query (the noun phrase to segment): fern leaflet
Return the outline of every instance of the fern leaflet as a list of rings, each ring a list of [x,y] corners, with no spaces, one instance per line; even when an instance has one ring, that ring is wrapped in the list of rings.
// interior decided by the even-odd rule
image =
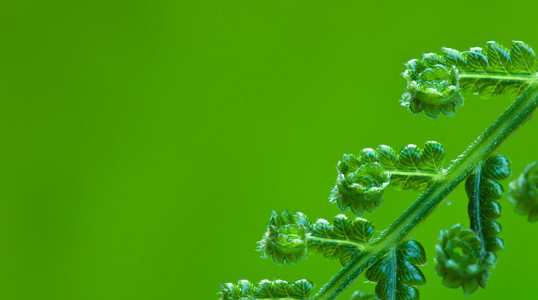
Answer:
[[[463,98],[462,93],[469,93],[489,97],[503,95],[514,97],[521,95],[531,83],[538,80],[536,54],[531,47],[520,41],[513,41],[511,46],[508,50],[496,42],[490,40],[484,49],[475,47],[463,52],[448,48],[443,48],[440,55],[433,53],[424,54],[421,60],[413,59],[406,64],[407,68],[403,75],[407,82],[407,90],[404,94],[401,103],[414,113],[418,113],[424,110],[428,116],[436,119],[441,111],[446,115],[454,115],[456,107],[463,105]]]
[[[336,216],[332,224],[324,219],[318,219],[315,224],[311,224],[306,216],[299,212],[294,215],[287,210],[280,214],[276,212],[272,213],[267,231],[262,239],[258,244],[258,250],[262,253],[262,257],[272,257],[275,262],[279,264],[295,264],[300,260],[306,258],[308,252],[313,253],[321,254],[329,259],[338,259],[344,266],[358,253],[365,250],[373,235],[374,231],[374,225],[369,221],[362,218],[357,218],[353,220],[348,219],[345,215],[340,215]]]
[[[229,283],[221,284],[221,300],[244,300],[267,299],[294,299],[307,300],[313,288],[312,282],[302,279],[292,283],[282,280],[273,280],[275,281],[263,280],[256,285],[255,285],[246,280],[240,280],[237,284]]]
[[[426,256],[422,245],[416,241],[410,240],[401,243],[398,247],[390,249],[388,253],[379,260],[365,272],[366,279],[377,283],[376,288],[376,295],[381,299],[399,300],[400,299],[419,299],[419,292],[416,286],[424,285],[426,282],[424,275],[417,266],[426,264]]]
[[[508,193],[507,191],[507,196],[510,201],[516,205],[515,210],[518,214],[524,215],[528,215],[528,222],[534,222],[538,221],[538,162],[533,162],[527,166],[525,170],[517,179],[510,183]]]
[[[382,202],[383,192],[389,185],[404,190],[410,189],[418,191],[423,191],[439,178],[445,172],[442,168],[445,152],[443,147],[439,142],[428,141],[422,149],[410,143],[397,154],[390,146],[381,145],[375,149],[367,148],[360,151],[358,155],[346,154],[337,167],[338,175],[336,184],[330,196],[330,201],[336,203],[344,212],[349,206],[354,214],[361,215],[365,209],[372,213]]]
[[[480,286],[484,289],[491,269],[495,264],[497,260],[496,252],[504,248],[504,243],[498,236],[501,232],[501,225],[494,220],[501,216],[501,205],[497,202],[502,196],[504,191],[502,185],[497,181],[506,179],[511,175],[510,162],[506,157],[498,154],[488,158],[483,166],[477,167],[475,173],[468,177],[466,183],[466,191],[469,198],[468,210],[469,214],[471,231],[464,229],[459,225],[454,226],[448,231],[442,231],[437,249],[437,274],[443,277],[443,281],[447,287],[456,288],[462,286],[465,294],[473,293]]]

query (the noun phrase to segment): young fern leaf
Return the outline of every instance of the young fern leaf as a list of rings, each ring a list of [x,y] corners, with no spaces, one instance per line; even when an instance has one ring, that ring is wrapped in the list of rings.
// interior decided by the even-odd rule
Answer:
[[[336,184],[332,191],[330,198],[330,202],[336,202],[339,207],[344,211],[349,206],[356,215],[362,215],[363,211],[366,210],[373,213],[377,207],[381,205],[384,191],[389,184],[390,180],[390,176],[379,163],[362,164],[359,158],[353,155],[344,155],[343,160],[338,163],[338,175]]]
[[[497,181],[508,179],[511,175],[510,160],[499,153],[488,158],[482,167],[478,167],[476,172],[468,177],[465,187],[469,198],[468,210],[470,219],[470,227],[478,236],[483,243],[484,252],[496,252],[504,248],[504,243],[497,235],[501,233],[501,226],[494,220],[500,217],[501,213],[501,205],[496,201],[502,198],[504,191],[503,186]]]
[[[478,47],[462,52],[448,48],[443,48],[440,55],[432,53],[424,54],[421,60],[414,59],[406,63],[406,71],[401,75],[407,80],[407,91],[403,94],[402,105],[407,107],[414,113],[418,113],[424,110],[429,117],[437,118],[440,112],[450,116],[455,114],[455,107],[463,105],[463,98],[462,93],[476,94],[485,97],[504,95],[516,97],[522,94],[532,82],[538,80],[536,54],[531,47],[520,41],[513,41],[511,47],[507,49],[493,41],[489,41],[484,49]]]
[[[527,166],[524,172],[515,180],[509,184],[509,189],[507,193],[507,198],[516,205],[515,210],[518,214],[524,215],[528,215],[528,222],[534,222],[538,221],[538,162],[533,162]]]
[[[338,259],[344,265],[348,263],[353,257],[366,248],[372,237],[374,232],[374,226],[370,221],[360,218],[353,220],[348,219],[345,215],[340,215],[336,216],[332,224],[323,219],[318,219],[315,224],[310,224],[306,216],[301,213],[293,214],[288,211],[285,211],[281,214],[274,212],[272,213],[267,232],[258,244],[258,249],[264,258],[272,257],[275,262],[279,264],[295,264],[300,260],[306,258],[307,252],[321,254],[329,259]]]
[[[365,276],[369,280],[377,283],[375,291],[378,297],[384,300],[388,299],[392,300],[409,299],[419,299],[419,292],[416,286],[424,285],[426,282],[424,275],[417,266],[426,264],[426,256],[422,245],[416,241],[411,240],[402,242],[398,247],[392,249],[366,271]]]
[[[489,157],[483,165],[478,167],[475,172],[466,179],[466,191],[469,198],[468,212],[469,212],[471,230],[464,229],[459,224],[446,231],[442,231],[437,248],[436,269],[438,275],[443,276],[443,282],[447,287],[456,288],[462,286],[465,294],[473,293],[480,286],[484,289],[490,272],[490,268],[494,266],[497,260],[496,252],[504,248],[504,243],[498,236],[501,232],[501,225],[494,220],[501,216],[501,205],[497,202],[502,196],[504,191],[502,186],[497,180],[505,180],[511,175],[510,162],[506,157],[498,154]]]
[[[309,299],[309,296],[313,288],[312,282],[302,279],[292,283],[282,280],[273,280],[275,281],[263,280],[256,285],[255,285],[246,280],[240,280],[237,284],[229,283],[221,284],[221,300],[244,300],[267,299],[300,299],[304,300]]]
[[[397,153],[389,146],[381,145],[375,149],[367,148],[360,151],[358,155],[346,154],[337,167],[338,175],[336,184],[331,193],[330,201],[336,203],[344,212],[349,206],[354,214],[361,215],[365,210],[372,212],[381,205],[383,192],[389,185],[404,190],[410,189],[422,192],[436,180],[443,175],[444,170],[442,168],[445,152],[443,147],[439,142],[428,141],[423,148],[410,144]]]
[[[339,259],[342,265],[346,265],[350,261],[361,251],[364,251],[371,239],[374,233],[374,227],[372,223],[366,219],[358,218],[354,220],[349,220],[346,216],[341,214],[335,217],[332,225],[327,221],[319,218],[312,228],[307,238],[309,252],[318,253],[323,255],[329,259]]]
[[[481,257],[482,243],[473,230],[465,229],[461,224],[457,224],[446,230],[441,230],[436,250],[437,253],[435,258],[436,266],[435,270],[438,275],[443,277],[443,284],[450,288],[457,288],[462,285],[465,294],[469,294],[476,290],[478,285],[485,286],[489,275],[489,270],[496,262],[496,256],[492,253]]]
[[[286,210],[280,214],[273,211],[270,218],[268,228],[261,241],[258,242],[258,251],[260,251],[263,258],[271,257],[278,264],[295,264],[300,260],[306,258],[307,252],[307,247],[306,236],[311,228],[311,224],[306,216],[299,211],[295,215]]]

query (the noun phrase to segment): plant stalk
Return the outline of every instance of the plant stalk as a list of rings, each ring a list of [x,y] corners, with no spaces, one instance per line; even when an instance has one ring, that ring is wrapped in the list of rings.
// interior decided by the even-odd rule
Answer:
[[[479,163],[489,157],[493,152],[508,136],[522,125],[531,115],[538,105],[538,82],[534,81],[529,88],[509,106],[507,110],[468,147],[448,169],[446,174],[436,182],[427,190],[388,228],[382,234],[379,238],[374,241],[369,249],[360,253],[349,263],[340,270],[317,294],[313,296],[312,300],[333,300],[342,292],[364,271],[384,255],[388,251],[397,245],[421,222],[426,219],[441,202],[447,196],[474,170]]]

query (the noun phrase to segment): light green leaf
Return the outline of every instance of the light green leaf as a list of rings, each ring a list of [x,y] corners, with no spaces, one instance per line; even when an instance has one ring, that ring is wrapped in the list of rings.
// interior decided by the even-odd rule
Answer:
[[[284,298],[303,299],[308,299],[314,286],[313,283],[305,279],[304,279],[293,282],[289,282],[282,280],[276,280],[272,281],[268,280],[262,280],[256,285],[253,284],[246,280],[240,280],[237,284],[229,283],[221,284],[221,300],[241,300],[270,299],[280,299]]]
[[[374,225],[368,220],[361,218],[349,219],[343,214],[336,216],[332,224],[324,219],[318,219],[315,224],[311,224],[306,216],[299,212],[294,214],[288,211],[281,213],[273,212],[271,216],[267,231],[258,243],[258,251],[262,252],[262,257],[267,258],[271,257],[277,264],[295,264],[300,260],[305,259],[308,253],[320,254],[330,259],[338,259],[344,266],[357,254],[366,249],[374,233]]]
[[[372,212],[382,203],[382,195],[388,185],[404,190],[412,189],[420,192],[426,189],[442,175],[444,171],[442,167],[445,152],[442,144],[429,140],[422,149],[412,144],[406,146],[398,154],[390,146],[382,145],[375,149],[367,148],[360,151],[358,155],[346,154],[338,164],[338,175],[336,183],[329,200],[336,203],[344,212],[349,206],[356,215],[361,215],[364,210]]]
[[[512,46],[510,51],[512,59],[512,66],[513,64],[512,72],[516,73],[527,74],[536,74],[536,55],[534,51],[531,47],[524,43],[520,41],[513,41]]]
[[[258,242],[258,249],[261,253],[262,257],[267,258],[271,257],[277,264],[295,264],[300,260],[306,258],[307,252],[307,248],[306,235],[310,229],[311,225],[307,217],[300,212],[293,214],[287,210],[281,213],[272,212],[267,231],[264,235],[261,241]]]
[[[463,93],[476,94],[487,98],[502,95],[513,97],[521,95],[532,82],[538,79],[536,72],[537,61],[535,53],[530,46],[520,41],[514,41],[509,49],[493,41],[489,41],[484,49],[477,47],[472,48],[468,51],[460,52],[454,49],[442,48],[442,56],[432,53],[424,54],[421,60],[413,59],[406,64],[407,69],[402,75],[407,82],[407,91],[403,94],[401,102],[414,113],[418,113],[424,110],[428,116],[436,119],[441,111],[446,115],[454,115],[456,107],[463,105]]]
[[[307,238],[308,244],[308,251],[323,254],[326,258],[333,259],[339,259],[342,265],[347,264],[358,253],[366,248],[372,237],[374,232],[374,227],[372,223],[366,219],[358,218],[354,220],[350,220],[343,214],[336,216],[332,224],[323,219],[319,219],[313,226]]]
[[[511,60],[509,52],[501,45],[493,41],[489,41],[486,46],[484,50],[484,54],[488,60],[488,67],[487,71],[494,73],[498,73],[511,74]]]

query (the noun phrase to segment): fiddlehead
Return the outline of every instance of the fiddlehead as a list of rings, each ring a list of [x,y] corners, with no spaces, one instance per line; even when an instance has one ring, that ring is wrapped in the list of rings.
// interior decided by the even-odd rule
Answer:
[[[283,280],[273,280],[275,281],[264,280],[260,281],[257,285],[253,284],[246,280],[240,280],[237,284],[229,283],[221,284],[221,300],[244,300],[267,299],[300,299],[304,300],[308,299],[313,287],[312,282],[303,279],[291,283]]]
[[[456,225],[447,231],[442,231],[437,245],[436,270],[437,274],[443,277],[443,282],[447,287],[456,288],[462,285],[465,295],[473,292],[480,286],[484,288],[489,276],[490,268],[495,265],[497,258],[496,252],[504,248],[504,243],[498,236],[501,232],[501,225],[494,220],[501,216],[501,206],[497,201],[503,196],[503,186],[497,180],[505,180],[511,175],[510,162],[506,157],[497,154],[488,158],[483,166],[477,167],[475,173],[469,176],[466,182],[466,191],[469,198],[469,204],[468,208],[471,230],[464,229],[460,224]]]
[[[516,205],[515,210],[518,213],[522,215],[528,215],[528,222],[534,222],[538,221],[538,162],[533,162],[527,166],[524,172],[515,180],[509,184],[509,189],[507,193],[507,198]]]
[[[436,265],[435,271],[438,275],[443,277],[443,282],[447,287],[454,288],[462,286],[465,294],[472,293],[479,286],[485,286],[489,273],[489,269],[496,263],[496,258],[493,252],[481,258],[482,244],[478,237],[472,230],[463,228],[462,224],[457,224],[446,230],[441,230],[436,250],[437,254],[435,259]]]
[[[414,113],[418,113],[425,109],[427,116],[436,118],[441,110],[446,115],[455,115],[455,107],[463,105],[463,98],[460,91],[459,72],[457,67],[449,64],[444,63],[441,57],[435,54],[425,54],[421,60],[414,59],[406,63],[406,70],[403,75],[407,82],[407,92],[403,94],[402,105],[407,106]]]
[[[476,94],[486,97],[505,95],[516,97],[522,94],[532,82],[538,78],[536,73],[538,66],[534,50],[526,44],[520,41],[513,41],[511,47],[507,49],[493,41],[489,41],[484,49],[478,47],[472,48],[468,51],[461,52],[448,48],[443,48],[440,55],[432,53],[424,54],[422,59],[414,59],[406,63],[406,71],[401,75],[407,80],[407,90],[403,95],[401,102],[414,113],[418,113],[424,110],[428,116],[436,119],[441,111],[446,115],[454,115],[455,107],[463,105],[463,98],[462,93]]]
[[[404,190],[411,189],[422,192],[444,173],[442,167],[445,152],[443,146],[439,142],[428,141],[423,148],[410,144],[397,153],[389,146],[381,145],[375,149],[368,148],[361,150],[358,155],[346,154],[337,167],[338,173],[337,182],[330,196],[330,201],[336,203],[344,212],[349,206],[356,215],[361,215],[364,210],[372,212],[381,204],[383,192],[389,185]]]
[[[361,215],[364,210],[372,212],[382,203],[382,196],[384,191],[389,184],[390,176],[378,163],[366,164],[360,166],[356,169],[347,167],[355,164],[356,157],[345,156],[343,160],[344,164],[339,164],[339,172],[337,179],[336,185],[331,195],[330,200],[337,203],[343,210],[349,206],[356,215]],[[347,173],[340,173],[345,167]],[[345,166],[344,168],[340,168],[341,166]]]
[[[294,215],[287,210],[280,214],[273,211],[270,218],[267,231],[261,241],[258,242],[258,249],[264,258],[272,257],[275,262],[279,264],[295,264],[300,260],[306,258],[307,250],[306,235],[312,226],[306,216],[299,212]]]
[[[365,274],[367,279],[377,283],[375,291],[377,295],[380,299],[419,299],[419,292],[416,286],[424,285],[426,280],[423,274],[417,266],[426,264],[426,256],[423,248],[417,241],[411,240],[403,242],[397,247],[390,249],[389,252],[368,269]]]
[[[288,211],[284,211],[282,214],[272,213],[267,232],[259,243],[258,249],[264,258],[272,257],[275,262],[279,264],[293,264],[302,259],[306,258],[307,252],[321,254],[329,259],[339,259],[343,266],[350,261],[359,251],[364,251],[372,237],[374,232],[374,226],[370,221],[360,218],[353,220],[348,219],[345,215],[340,215],[336,216],[332,224],[323,219],[318,219],[315,224],[310,224],[307,218],[301,212],[294,215]]]

